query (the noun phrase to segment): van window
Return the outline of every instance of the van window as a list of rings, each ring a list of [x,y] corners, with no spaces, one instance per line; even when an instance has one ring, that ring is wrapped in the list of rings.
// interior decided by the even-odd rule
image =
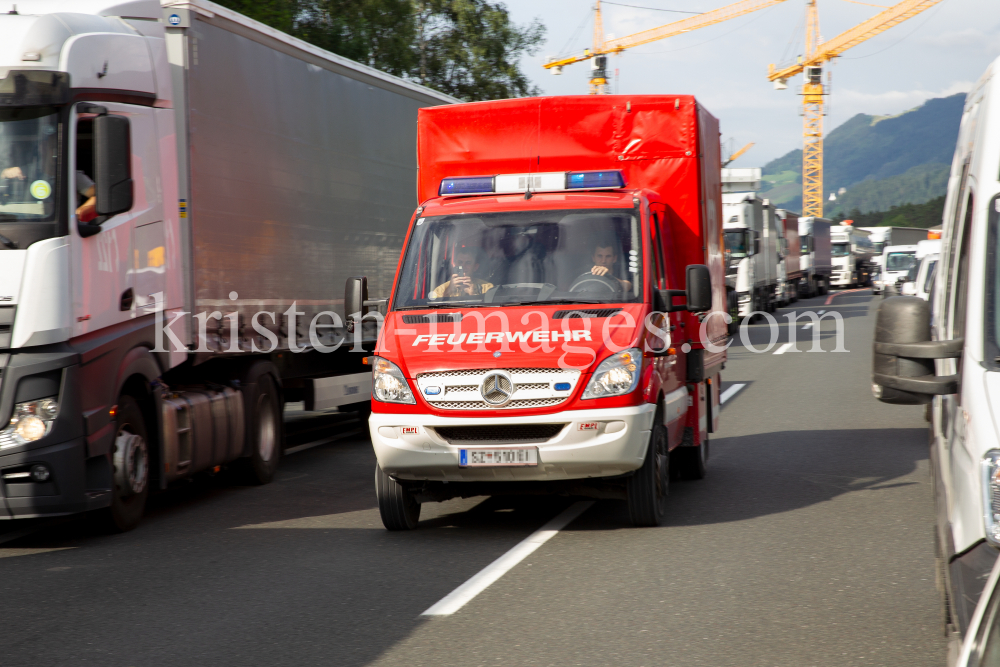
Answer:
[[[957,266],[954,299],[954,308],[952,322],[952,338],[960,338],[964,336],[968,286],[968,274],[971,228],[974,206],[974,194],[970,191],[967,200],[966,209],[961,231],[960,250],[957,259]]]
[[[907,271],[917,265],[915,252],[893,252],[888,254],[885,264],[885,271]]]
[[[928,261],[927,271],[926,272],[923,289],[922,291],[926,293],[930,293],[934,278],[937,264],[937,260]]]
[[[996,195],[990,203],[988,211],[988,223],[986,269],[985,330],[985,361],[994,370],[1000,367],[1000,209],[1000,195]]]

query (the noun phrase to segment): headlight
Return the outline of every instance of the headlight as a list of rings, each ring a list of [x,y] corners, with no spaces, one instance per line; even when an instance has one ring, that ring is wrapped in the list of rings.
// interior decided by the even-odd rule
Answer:
[[[632,348],[618,353],[603,361],[594,373],[582,397],[584,399],[590,399],[627,394],[634,390],[638,383],[641,370],[642,352],[637,348]]]
[[[52,425],[58,414],[59,407],[55,396],[16,404],[8,427],[0,431],[0,450],[36,441],[49,433]]]
[[[387,360],[380,357],[374,357],[373,370],[373,395],[378,401],[396,403],[415,404],[415,399],[404,376],[398,366]]]
[[[1000,450],[991,450],[985,454],[981,463],[984,518],[986,539],[995,546],[1000,545]]]

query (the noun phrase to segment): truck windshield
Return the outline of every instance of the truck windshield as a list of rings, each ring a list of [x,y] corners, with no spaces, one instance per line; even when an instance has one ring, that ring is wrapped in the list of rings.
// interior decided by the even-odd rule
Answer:
[[[839,243],[831,245],[831,257],[842,257],[850,255],[850,249],[851,247],[849,243]]]
[[[59,162],[58,158],[59,116],[56,109],[49,107],[0,109],[0,222],[22,222],[49,221],[53,219],[56,209]]]
[[[888,254],[884,267],[886,271],[907,271],[917,265],[915,253],[894,252]]]
[[[747,256],[747,236],[744,230],[738,230],[736,231],[726,231],[724,234],[725,250],[732,258],[742,258]]]
[[[874,242],[873,244],[875,252],[881,254],[887,244],[886,242]]]
[[[446,304],[467,306],[545,303],[616,303],[640,301],[642,297],[642,255],[640,223],[632,208],[601,210],[555,210],[449,215],[418,219],[406,250],[394,302],[394,309],[431,308]]]

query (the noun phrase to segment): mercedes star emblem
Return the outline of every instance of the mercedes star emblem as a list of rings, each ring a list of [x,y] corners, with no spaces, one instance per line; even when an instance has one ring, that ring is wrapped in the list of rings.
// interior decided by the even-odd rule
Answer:
[[[485,402],[491,406],[498,407],[505,405],[510,401],[514,391],[514,386],[511,378],[505,371],[493,371],[485,377],[480,388],[481,394]]]

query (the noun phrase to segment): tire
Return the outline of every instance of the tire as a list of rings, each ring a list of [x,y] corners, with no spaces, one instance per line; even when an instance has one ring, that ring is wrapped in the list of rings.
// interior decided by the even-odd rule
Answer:
[[[142,518],[150,486],[150,464],[148,440],[144,417],[137,401],[130,395],[119,396],[116,417],[117,428],[115,440],[112,446],[112,501],[110,506],[99,511],[99,520],[103,527],[111,532],[126,532],[136,527]]]
[[[626,491],[629,514],[633,525],[641,527],[654,527],[660,525],[666,511],[666,500],[669,490],[669,472],[670,457],[668,451],[667,430],[663,422],[662,412],[658,409],[654,416],[654,422],[645,459],[641,467],[627,480]]]
[[[699,446],[684,446],[676,448],[671,452],[671,467],[675,469],[678,478],[688,480],[697,480],[704,479],[707,473],[707,466],[710,454],[708,438]]]
[[[829,291],[828,281],[824,279],[819,282],[819,287],[818,291],[819,295],[827,295]]]
[[[250,456],[240,460],[244,479],[251,485],[263,485],[272,482],[281,458],[283,417],[280,398],[275,381],[269,373],[259,375],[256,381],[256,391],[251,397],[252,403],[248,412],[248,429],[247,436],[250,440],[251,450]]]
[[[375,474],[376,491],[381,519],[386,529],[392,531],[414,530],[418,525],[421,506],[410,492],[387,474],[377,464]]]
[[[727,303],[731,320],[728,326],[728,334],[733,337],[737,332],[740,324],[738,296],[735,291],[729,290],[727,293]]]

